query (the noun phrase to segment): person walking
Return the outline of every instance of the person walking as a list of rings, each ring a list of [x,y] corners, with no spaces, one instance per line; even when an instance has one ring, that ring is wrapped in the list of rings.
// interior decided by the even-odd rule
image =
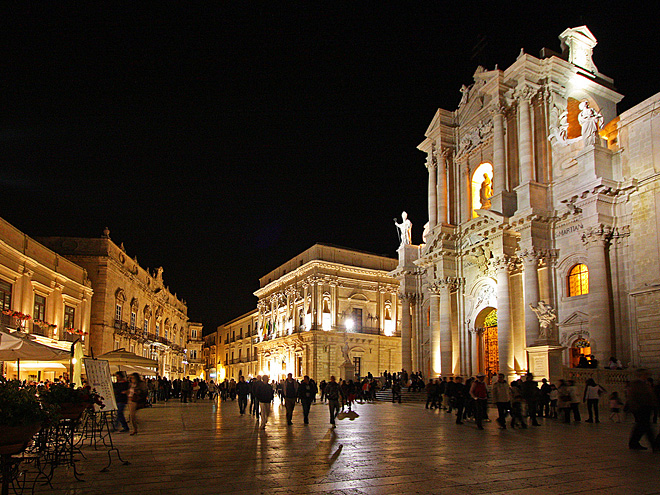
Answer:
[[[646,436],[652,447],[655,452],[660,451],[660,436],[656,439],[651,424],[651,417],[653,410],[657,405],[656,398],[652,389],[648,381],[649,374],[646,369],[638,369],[636,373],[636,379],[629,383],[627,389],[627,402],[624,410],[633,414],[635,423],[631,432],[628,444],[630,450],[647,450],[647,447],[641,446],[640,441],[643,436]]]
[[[523,399],[526,401],[528,408],[528,413],[533,426],[540,426],[537,420],[538,403],[540,392],[537,382],[533,380],[533,373],[527,373],[525,381],[521,385],[521,391]]]
[[[456,424],[463,424],[463,419],[464,409],[466,401],[466,393],[467,393],[465,385],[463,381],[462,377],[458,376],[455,378],[454,393],[454,406],[456,410]]]
[[[568,380],[568,389],[571,397],[570,402],[570,406],[573,413],[574,418],[574,422],[581,422],[581,417],[579,408],[580,400],[578,396],[577,391],[575,384],[573,380]]]
[[[136,435],[138,432],[138,427],[137,410],[146,407],[148,399],[148,387],[145,381],[143,381],[138,373],[133,373],[130,377],[130,386],[128,394],[128,405],[132,430],[130,435]]]
[[[336,428],[335,419],[338,413],[340,408],[339,403],[340,398],[342,394],[341,389],[339,385],[336,380],[334,375],[330,377],[330,381],[326,383],[325,390],[325,394],[328,401],[329,407],[330,417],[330,421],[332,428]]]
[[[586,382],[582,401],[587,403],[589,418],[585,421],[588,423],[599,423],[599,401],[600,395],[606,391],[604,388],[597,384],[593,378],[589,378]]]
[[[563,416],[562,422],[570,425],[571,403],[571,392],[570,388],[568,384],[565,380],[561,379],[559,381],[559,385],[557,389],[558,401],[558,408],[560,412]]]
[[[507,412],[510,408],[511,395],[510,388],[505,379],[505,375],[502,373],[498,373],[498,380],[492,385],[492,397],[498,409],[498,417],[497,421],[500,429],[506,429],[506,418]]]
[[[285,404],[287,424],[292,425],[292,421],[293,413],[298,395],[298,391],[299,385],[297,380],[293,379],[292,373],[288,373],[287,377],[283,384],[283,391]]]
[[[304,424],[309,424],[309,414],[311,405],[315,398],[317,393],[317,389],[316,385],[313,380],[310,380],[309,376],[305,375],[302,382],[299,383],[298,390],[298,397],[300,400],[302,406],[304,419]]]
[[[479,373],[476,380],[472,384],[469,393],[475,403],[475,419],[478,430],[484,430],[482,422],[486,415],[487,401],[488,394],[486,385],[484,382],[485,376],[483,373]]]
[[[247,407],[247,398],[250,391],[250,386],[245,380],[244,375],[239,375],[239,381],[236,386],[236,391],[238,398],[239,411],[240,415],[244,415]]]
[[[268,375],[263,375],[261,382],[257,383],[255,387],[256,389],[256,396],[259,402],[260,410],[261,429],[265,429],[270,415],[272,402],[274,398],[273,388],[270,384]]]
[[[427,395],[427,399],[425,407],[427,409],[429,409],[429,406],[432,405],[433,400],[434,388],[434,383],[432,379],[429,379],[429,381],[425,388],[426,393]],[[432,406],[431,409],[433,408]]]
[[[117,407],[117,417],[114,424],[115,429],[117,429],[121,426],[120,432],[126,432],[130,430],[125,417],[125,409],[128,402],[128,393],[130,385],[126,378],[124,371],[118,371],[116,374],[117,381],[113,384],[113,390]]]

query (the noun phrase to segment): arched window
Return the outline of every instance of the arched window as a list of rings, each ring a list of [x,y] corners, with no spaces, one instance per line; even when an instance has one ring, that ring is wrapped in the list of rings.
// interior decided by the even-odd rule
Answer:
[[[588,267],[584,264],[576,264],[570,271],[568,277],[568,296],[570,297],[588,294],[589,290],[588,273]]]

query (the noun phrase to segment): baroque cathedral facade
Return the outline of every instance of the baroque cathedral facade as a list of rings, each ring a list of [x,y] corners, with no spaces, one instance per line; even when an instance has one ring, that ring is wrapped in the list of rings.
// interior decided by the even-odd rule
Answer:
[[[489,70],[478,66],[471,85],[461,87],[462,98],[456,110],[438,109],[418,148],[425,153],[428,176],[428,220],[422,245],[410,245],[404,238],[399,249],[399,265],[390,274],[400,281],[402,353],[402,367],[422,370],[427,375],[465,375],[502,372],[509,378],[529,370],[539,377],[558,378],[565,367],[574,367],[582,354],[605,364],[612,355],[626,365],[660,368],[660,258],[658,233],[660,190],[660,93],[619,115],[615,106],[624,97],[616,91],[612,80],[598,71],[591,56],[597,41],[585,25],[560,33],[562,54],[544,48],[538,58],[522,51],[510,68]]]

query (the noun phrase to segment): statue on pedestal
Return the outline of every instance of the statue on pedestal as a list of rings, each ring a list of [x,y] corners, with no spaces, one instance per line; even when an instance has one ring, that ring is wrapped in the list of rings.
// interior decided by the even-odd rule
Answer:
[[[588,101],[582,101],[579,105],[580,112],[578,115],[578,121],[582,129],[582,135],[585,145],[586,146],[595,145],[598,131],[603,126],[603,116],[590,107]]]
[[[407,219],[407,214],[404,210],[401,215],[402,217],[402,222],[398,223],[395,217],[394,222],[397,228],[400,242],[400,247],[411,244],[411,231],[412,225],[411,221]]]
[[[344,364],[351,365],[352,367],[352,363],[350,359],[349,350],[349,346],[347,342],[345,342],[341,349],[344,360]]]
[[[539,320],[540,327],[539,332],[539,338],[549,338],[552,334],[552,326],[554,321],[557,318],[555,310],[548,304],[541,300],[539,300],[536,307],[534,307],[530,304],[529,306],[536,315]]]

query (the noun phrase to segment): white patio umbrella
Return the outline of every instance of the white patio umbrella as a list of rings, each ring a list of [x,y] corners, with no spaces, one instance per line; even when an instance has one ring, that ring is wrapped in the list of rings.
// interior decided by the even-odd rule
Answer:
[[[0,361],[17,361],[17,374],[20,378],[20,360],[39,361],[61,361],[69,359],[70,355],[69,352],[57,349],[14,335],[4,332],[0,332]]]

